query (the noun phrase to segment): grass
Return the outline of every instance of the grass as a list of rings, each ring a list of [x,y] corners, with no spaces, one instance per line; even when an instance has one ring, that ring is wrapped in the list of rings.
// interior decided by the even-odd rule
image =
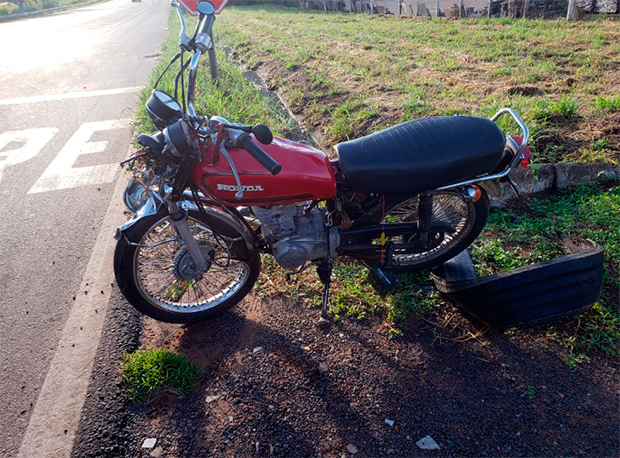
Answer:
[[[137,403],[143,402],[148,397],[162,390],[169,389],[182,396],[189,394],[193,388],[195,382],[202,374],[200,370],[192,364],[188,358],[172,353],[165,349],[151,349],[147,350],[137,350],[124,356],[121,368],[122,380],[126,383],[127,387],[125,392],[128,399]]]
[[[237,60],[264,70],[271,84],[286,97],[296,100],[291,107],[306,128],[315,133],[320,146],[328,151],[336,143],[377,131],[391,125],[422,116],[464,114],[490,116],[494,110],[507,105],[515,108],[531,128],[540,130],[552,125],[571,146],[546,150],[546,159],[556,162],[566,159],[574,160],[617,161],[620,154],[620,139],[610,126],[619,121],[608,118],[618,111],[619,101],[617,91],[620,80],[620,58],[617,49],[620,33],[617,22],[607,20],[570,22],[505,18],[501,19],[456,20],[380,17],[361,14],[341,14],[265,5],[227,8],[215,24],[215,33],[219,42],[231,50]],[[579,150],[588,148],[590,143],[607,137],[609,145],[604,155],[583,155]],[[323,84],[329,89],[317,95],[316,87]],[[351,113],[347,123],[343,123],[342,113]]]
[[[598,96],[595,100],[595,105],[597,109],[603,113],[611,113],[620,111],[620,96],[616,95],[617,96],[606,97],[602,96]]]
[[[606,264],[602,297],[591,310],[556,327],[555,338],[569,349],[570,353],[590,351],[605,354],[620,356],[620,200],[620,186],[605,188],[585,185],[545,199],[530,199],[521,210],[494,210],[490,216],[486,230],[472,246],[472,255],[479,276],[489,275],[565,255],[567,241],[593,240],[604,247]],[[331,314],[338,320],[346,317],[360,319],[381,316],[386,327],[393,336],[401,335],[408,318],[416,314],[423,315],[447,307],[445,300],[434,290],[428,272],[398,276],[401,287],[392,295],[384,296],[374,289],[367,270],[361,264],[339,257],[335,263],[329,306]],[[310,269],[286,282],[284,272],[271,256],[264,256],[262,272],[255,289],[261,298],[281,294],[299,303],[318,308],[321,304],[322,287],[314,270]]]
[[[19,13],[31,12],[60,7],[70,6],[76,4],[84,3],[87,0],[27,0],[22,7],[18,7],[17,5],[10,3],[4,5],[0,5],[0,16]]]
[[[221,73],[218,85],[211,80],[207,57],[201,60],[196,86],[195,107],[197,113],[210,117],[215,115],[224,117],[230,121],[253,125],[260,123],[268,125],[276,135],[285,136],[291,133],[295,127],[288,116],[274,106],[273,102],[260,93],[251,82],[244,77],[244,72],[239,67],[229,60],[224,52],[218,49],[217,56],[219,69]],[[171,57],[178,52],[178,36],[180,28],[176,12],[170,16],[169,25],[170,32],[163,46],[163,56],[155,71],[150,83],[142,92],[140,98],[141,106],[149,97],[157,78],[163,71]],[[172,95],[175,94],[174,80],[179,67],[175,63],[162,80],[158,87]],[[135,122],[136,131],[149,132],[156,130],[145,110],[139,110]],[[189,31],[193,30],[196,20],[190,18],[187,22],[187,27]],[[190,57],[186,53],[185,60]],[[178,97],[180,101],[180,87]]]

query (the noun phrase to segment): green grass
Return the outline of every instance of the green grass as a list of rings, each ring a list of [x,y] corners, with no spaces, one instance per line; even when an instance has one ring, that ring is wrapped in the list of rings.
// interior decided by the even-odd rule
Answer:
[[[172,353],[165,349],[150,349],[148,350],[137,350],[124,356],[121,368],[122,380],[126,383],[127,387],[125,392],[128,399],[137,403],[141,402],[153,394],[166,389],[171,390],[184,397],[192,391],[195,382],[202,374],[200,370],[192,364],[188,358]]]
[[[595,101],[595,107],[603,113],[611,113],[620,111],[620,96],[616,95],[617,96],[606,97],[602,96],[598,96]]]
[[[557,123],[578,117],[578,103],[573,98],[566,96],[562,96],[558,101],[548,98],[540,99],[536,106],[536,112],[534,115],[534,119],[540,124],[545,125],[549,123]]]
[[[221,116],[232,122],[237,122],[251,125],[262,123],[268,125],[276,135],[285,136],[291,132],[295,127],[291,120],[279,110],[250,82],[245,78],[243,70],[229,60],[226,54],[222,50],[217,51],[218,66],[221,76],[216,84],[211,80],[206,55],[201,61],[196,84],[195,109],[198,114],[209,117],[214,116]],[[169,59],[178,52],[178,35],[180,29],[176,12],[170,15],[169,24],[170,33],[163,46],[163,57],[154,72],[150,84],[141,92],[141,102],[142,106],[150,95],[156,80],[168,63]],[[136,131],[149,132],[156,130],[145,110],[138,110],[136,118]],[[174,79],[179,67],[176,62],[162,80],[158,87],[174,96]],[[195,25],[195,19],[188,19],[187,24],[188,30],[192,30]],[[186,53],[185,57],[186,61],[190,56]],[[178,97],[180,102],[180,87]],[[187,73],[184,80],[187,81]]]
[[[372,279],[368,271],[361,263],[345,258],[337,258],[334,262],[334,266],[330,291],[329,311],[337,321],[345,317],[360,319],[376,316],[384,316],[386,325],[392,334],[397,335],[401,332],[399,327],[412,315],[437,306],[443,303],[436,291],[429,287],[432,283],[428,272],[397,275],[401,287],[394,294],[385,296],[374,288]],[[283,294],[288,298],[311,307],[319,308],[322,304],[323,288],[313,268],[292,277],[288,283],[285,278],[285,273],[271,256],[264,255],[262,259],[263,267],[255,289],[259,297],[268,297],[274,294]]]
[[[0,5],[0,16],[19,13],[18,12],[19,7],[17,5],[10,3],[6,3],[8,4]]]
[[[235,52],[236,58],[249,65],[263,67],[274,86],[287,98],[294,100],[291,107],[309,130],[317,132],[317,142],[326,149],[353,136],[365,135],[406,120],[435,115],[469,114],[490,116],[488,108],[510,106],[516,109],[531,128],[553,125],[567,138],[576,130],[583,134],[571,139],[578,146],[571,148],[548,149],[547,154],[556,154],[555,163],[566,156],[572,159],[606,161],[609,156],[619,157],[620,142],[614,135],[606,155],[582,155],[578,150],[605,136],[598,124],[605,124],[604,115],[618,110],[618,95],[609,93],[610,88],[617,88],[620,80],[620,58],[617,50],[620,34],[615,22],[610,20],[576,22],[514,19],[510,18],[448,21],[440,19],[427,20],[380,17],[361,14],[340,14],[264,5],[227,8],[215,24],[217,41]],[[351,113],[347,124],[341,113]],[[350,109],[360,105],[361,100],[366,110]],[[328,89],[317,94],[316,87]],[[310,105],[308,96],[315,92]]]
[[[86,0],[27,0],[22,7],[18,7],[17,5],[9,3],[5,5],[0,5],[0,16],[12,14],[37,11],[59,7],[71,6],[76,4],[85,3]]]

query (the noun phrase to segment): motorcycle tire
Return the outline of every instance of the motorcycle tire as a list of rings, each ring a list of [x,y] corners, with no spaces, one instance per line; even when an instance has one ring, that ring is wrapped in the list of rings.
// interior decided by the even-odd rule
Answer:
[[[449,235],[438,232],[434,235],[438,238],[430,237],[428,249],[411,252],[394,253],[392,257],[392,271],[399,273],[414,272],[431,268],[437,266],[454,257],[469,247],[482,231],[486,223],[490,210],[489,197],[481,187],[481,195],[475,202],[464,201],[461,194],[455,191],[431,191],[433,198],[432,221],[454,226],[454,233]],[[380,203],[373,209],[368,223],[372,224],[389,225],[391,221],[396,223],[409,222],[417,222],[417,215],[418,195],[414,196],[387,196],[384,203]],[[385,241],[393,241],[396,245],[409,242],[407,233],[397,237],[388,237]],[[376,260],[365,263],[371,267],[380,264]]]
[[[185,247],[179,240],[164,208],[154,215],[142,219],[126,230],[116,247],[114,259],[115,277],[122,294],[138,311],[159,321],[171,323],[190,323],[203,321],[217,317],[241,301],[252,288],[260,272],[260,255],[256,249],[249,250],[236,230],[214,211],[209,212],[209,221],[217,230],[212,230],[210,225],[199,211],[189,211],[188,222],[193,233],[198,238],[201,251],[205,256],[209,269],[202,279],[196,280],[189,278],[185,269],[192,263]]]

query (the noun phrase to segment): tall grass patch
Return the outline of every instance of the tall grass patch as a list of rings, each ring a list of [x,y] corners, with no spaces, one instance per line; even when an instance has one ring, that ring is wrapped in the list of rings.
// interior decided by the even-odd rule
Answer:
[[[141,349],[125,355],[121,367],[122,380],[126,383],[126,397],[134,402],[141,402],[150,396],[162,390],[171,390],[182,396],[188,395],[191,391],[195,382],[203,373],[186,357],[173,353],[166,349],[159,349],[155,348],[146,350]]]

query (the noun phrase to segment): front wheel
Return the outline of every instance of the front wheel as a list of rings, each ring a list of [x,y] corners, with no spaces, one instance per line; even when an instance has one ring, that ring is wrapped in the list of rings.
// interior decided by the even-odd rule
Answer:
[[[160,212],[137,222],[127,230],[117,245],[114,260],[115,276],[120,289],[127,300],[140,312],[160,321],[175,323],[185,323],[196,322],[217,317],[242,300],[254,285],[260,271],[260,256],[256,250],[248,250],[237,232],[216,216],[210,216],[217,224],[217,233],[213,231],[200,212],[189,212],[188,224],[198,242],[209,271],[200,279],[194,279],[187,273],[192,259],[167,215]]]
[[[396,272],[412,272],[435,267],[452,258],[464,250],[477,238],[485,226],[490,210],[489,200],[485,191],[481,189],[482,194],[476,202],[465,201],[460,193],[453,191],[431,191],[432,201],[431,223],[427,243],[423,246],[419,244],[417,230],[386,238],[386,242],[393,242],[392,269]],[[371,223],[387,226],[394,223],[418,223],[419,196],[393,196],[386,198],[384,207],[381,203]],[[370,265],[378,264],[377,258],[365,261]]]

